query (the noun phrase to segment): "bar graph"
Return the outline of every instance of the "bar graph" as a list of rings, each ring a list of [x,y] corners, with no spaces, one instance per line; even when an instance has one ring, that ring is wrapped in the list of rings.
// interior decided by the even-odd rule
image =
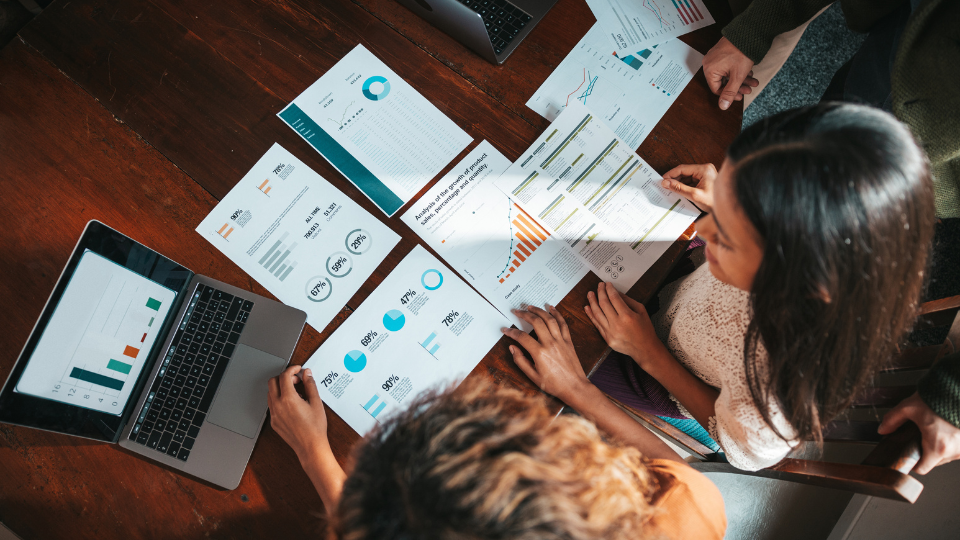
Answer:
[[[43,398],[67,403],[112,414],[120,415],[134,385],[128,383],[137,379],[162,326],[155,322],[164,320],[173,307],[176,293],[98,254],[88,251],[81,258],[17,386],[17,391]]]
[[[704,19],[704,17],[697,6],[695,0],[693,3],[689,0],[671,0],[676,10],[682,21],[683,25],[689,25]]]
[[[500,283],[504,283],[520,266],[547,238],[550,234],[515,203],[511,203],[509,220],[511,229],[511,244],[505,265],[498,278]]]
[[[298,244],[294,242],[288,246],[285,242],[290,233],[284,233],[259,260],[258,263],[266,269],[282,282],[283,282],[296,267],[298,263],[288,258],[291,253],[295,251]]]
[[[226,240],[228,239],[229,235],[233,232],[234,228],[229,226],[229,223],[225,223],[216,233]]]
[[[366,403],[362,405],[363,409],[372,417],[379,422],[378,417],[386,408],[387,404],[378,394],[374,394]]]
[[[265,195],[269,196],[269,192],[271,191],[272,187],[269,183],[269,179],[265,179],[258,187],[257,189],[259,190]]]
[[[78,351],[98,349],[95,354],[108,357],[104,367],[93,371],[90,367],[90,362],[72,363],[67,378],[88,383],[110,390],[119,391],[124,387],[126,377],[116,378],[130,374],[136,360],[145,346],[146,339],[155,317],[148,317],[146,313],[159,311],[163,305],[162,301],[148,295],[144,301],[141,296],[139,307],[137,299],[139,288],[129,287],[127,283],[118,283],[113,280],[101,300],[101,304],[114,298],[112,294],[116,293],[112,308],[104,320],[100,330],[113,330],[113,319],[122,310],[123,319],[118,322],[112,337],[122,340],[135,341],[134,345],[107,344],[103,334],[86,336]],[[101,373],[104,369],[110,373]],[[108,349],[113,349],[112,355]],[[120,290],[115,289],[119,284]],[[148,332],[141,332],[142,328]],[[89,390],[95,390],[92,386]],[[101,322],[97,320],[90,322]]]
[[[439,349],[441,345],[437,337],[437,333],[434,331],[429,334],[425,340],[419,344],[430,354],[435,358],[437,358],[436,354]]]

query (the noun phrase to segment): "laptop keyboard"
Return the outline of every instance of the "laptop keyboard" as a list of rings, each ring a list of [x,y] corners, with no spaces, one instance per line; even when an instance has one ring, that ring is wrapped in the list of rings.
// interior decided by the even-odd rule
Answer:
[[[487,31],[496,53],[501,54],[516,36],[531,20],[531,16],[505,0],[458,0],[463,4],[479,14],[483,18]]]
[[[196,289],[137,419],[129,438],[140,444],[183,461],[187,460],[253,306],[253,302],[201,284]]]

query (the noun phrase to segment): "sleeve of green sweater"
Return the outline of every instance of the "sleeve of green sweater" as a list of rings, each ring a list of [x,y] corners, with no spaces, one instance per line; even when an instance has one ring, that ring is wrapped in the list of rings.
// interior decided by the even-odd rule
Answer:
[[[939,360],[934,366],[918,383],[918,393],[921,398],[935,413],[960,429],[960,353],[954,353]]]
[[[833,0],[753,0],[745,11],[736,17],[722,29],[722,34],[735,46],[756,64],[760,62],[770,48],[774,38],[780,34],[797,28],[826,6],[831,4]]]

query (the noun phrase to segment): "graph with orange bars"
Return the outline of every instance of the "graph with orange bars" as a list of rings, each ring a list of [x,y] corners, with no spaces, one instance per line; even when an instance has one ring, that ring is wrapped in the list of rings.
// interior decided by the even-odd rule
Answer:
[[[537,248],[545,241],[550,234],[537,223],[537,222],[514,203],[512,203],[511,212],[511,231],[513,235],[511,245],[512,253],[508,254],[508,259],[503,271],[498,275],[499,283],[504,283]]]
[[[225,239],[227,239],[229,235],[233,232],[234,228],[229,226],[229,223],[225,223],[216,233],[221,236]]]
[[[270,194],[269,193],[272,188],[273,187],[269,185],[269,179],[265,179],[258,187],[259,190],[266,195]]]

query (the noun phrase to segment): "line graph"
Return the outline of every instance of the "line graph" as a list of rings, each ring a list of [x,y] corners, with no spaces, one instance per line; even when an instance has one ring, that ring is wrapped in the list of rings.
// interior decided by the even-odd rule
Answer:
[[[586,105],[587,99],[593,92],[594,87],[599,77],[595,76],[591,77],[588,70],[587,74],[587,78],[589,82],[587,89],[577,98],[579,100]]]
[[[654,0],[643,0],[642,6],[655,14],[658,20],[662,29],[664,26],[663,19],[660,12],[660,8]]]
[[[586,68],[583,68],[583,80],[579,86],[567,95],[567,98],[565,103],[565,107],[569,105],[569,100],[570,96],[577,92],[586,82],[587,75],[587,71]]]
[[[497,279],[501,279],[510,266],[512,257],[512,253],[514,250],[514,236],[512,220],[513,206],[514,208],[515,204],[510,204],[508,211],[508,219],[510,234],[510,246],[508,250],[508,254],[507,261],[502,271],[497,275]]]

